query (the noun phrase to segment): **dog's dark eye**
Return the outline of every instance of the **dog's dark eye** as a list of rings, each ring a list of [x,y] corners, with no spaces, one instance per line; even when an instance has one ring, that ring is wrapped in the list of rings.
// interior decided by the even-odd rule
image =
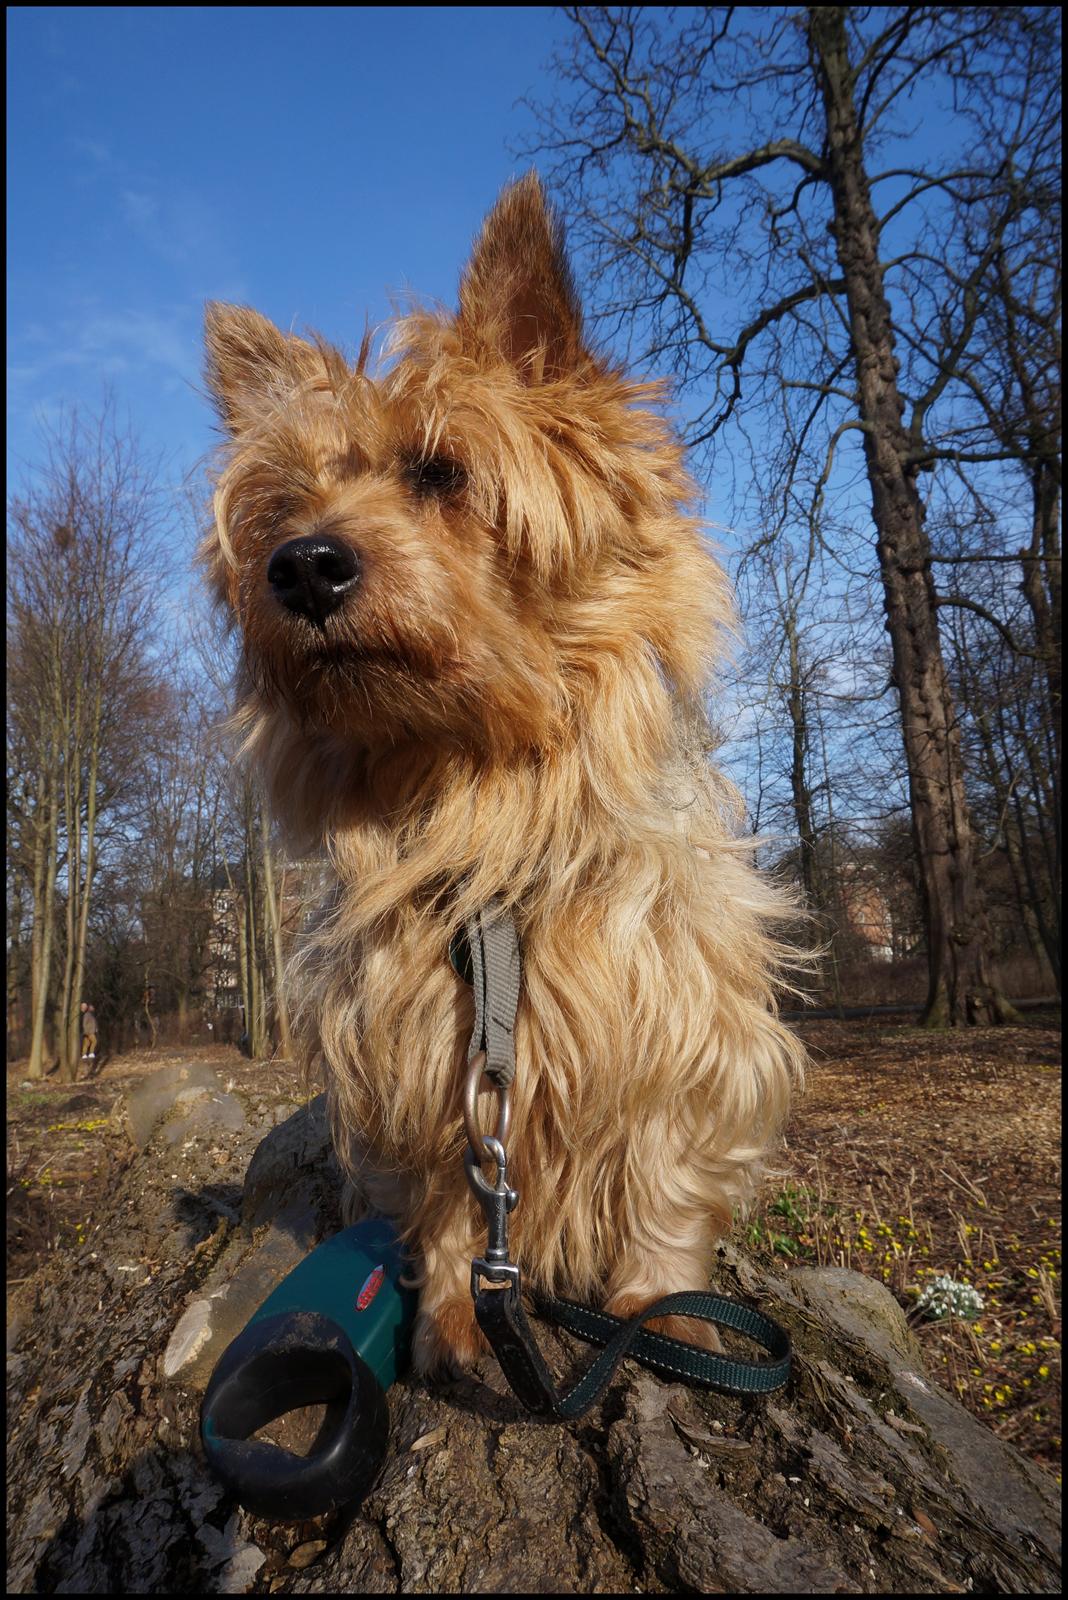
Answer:
[[[408,470],[409,480],[417,493],[428,495],[448,495],[462,488],[465,481],[464,469],[460,464],[444,456],[436,456],[425,459],[411,461]]]

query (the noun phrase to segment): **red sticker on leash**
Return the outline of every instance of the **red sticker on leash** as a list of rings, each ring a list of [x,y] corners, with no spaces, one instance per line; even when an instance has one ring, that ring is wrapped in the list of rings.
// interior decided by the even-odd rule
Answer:
[[[371,1271],[360,1290],[356,1300],[356,1311],[363,1311],[372,1302],[384,1279],[384,1266],[380,1264]]]

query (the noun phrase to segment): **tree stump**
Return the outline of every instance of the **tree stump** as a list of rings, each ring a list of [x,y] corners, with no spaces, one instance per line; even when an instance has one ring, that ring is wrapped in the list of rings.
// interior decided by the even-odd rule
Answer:
[[[391,1445],[383,1473],[359,1510],[301,1524],[263,1523],[239,1509],[206,1470],[198,1445],[198,1403],[214,1361],[280,1277],[338,1221],[339,1178],[318,1100],[273,1128],[274,1110],[247,1106],[244,1126],[231,1114],[205,1133],[205,1105],[180,1104],[111,1184],[100,1234],[37,1273],[9,1354],[9,1592],[577,1593],[674,1592],[1060,1593],[1058,1497],[1052,1482],[927,1377],[901,1310],[884,1288],[850,1271],[800,1269],[781,1277],[727,1247],[720,1252],[716,1291],[754,1301],[791,1330],[796,1358],[790,1386],[767,1399],[735,1399],[670,1384],[628,1361],[595,1411],[571,1426],[530,1421],[489,1356],[463,1378],[429,1386],[409,1375],[390,1391]],[[590,1360],[591,1349],[537,1323],[545,1356],[561,1375]]]

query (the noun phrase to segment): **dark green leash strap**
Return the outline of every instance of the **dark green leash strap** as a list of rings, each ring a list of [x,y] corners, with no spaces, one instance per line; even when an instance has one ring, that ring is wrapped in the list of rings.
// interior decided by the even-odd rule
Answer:
[[[606,1346],[569,1392],[560,1393],[540,1354],[516,1285],[510,1282],[499,1288],[480,1288],[475,1296],[476,1318],[515,1393],[532,1414],[553,1420],[574,1420],[584,1415],[602,1394],[623,1358],[629,1354],[646,1366],[685,1383],[733,1394],[766,1394],[784,1385],[790,1373],[790,1347],[788,1335],[773,1321],[753,1309],[705,1292],[685,1291],[663,1297],[629,1322],[566,1300],[538,1298],[538,1312],[586,1341]],[[648,1319],[669,1315],[691,1316],[730,1327],[752,1338],[769,1350],[769,1361],[742,1360],[713,1353],[665,1335],[642,1330]]]
[[[534,1297],[539,1314],[588,1342],[608,1345],[622,1331],[637,1327],[637,1337],[624,1349],[642,1364],[682,1381],[732,1394],[765,1394],[782,1387],[789,1378],[791,1355],[789,1336],[776,1322],[754,1308],[705,1291],[681,1291],[663,1298],[630,1322],[572,1301],[546,1297]],[[651,1318],[670,1315],[689,1316],[730,1328],[755,1341],[768,1352],[769,1360],[740,1359],[709,1351],[664,1334],[639,1330]]]

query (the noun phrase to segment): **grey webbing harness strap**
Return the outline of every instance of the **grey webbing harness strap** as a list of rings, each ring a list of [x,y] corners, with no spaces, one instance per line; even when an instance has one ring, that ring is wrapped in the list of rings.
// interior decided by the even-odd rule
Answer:
[[[480,1051],[485,1051],[484,1072],[499,1090],[511,1087],[515,1072],[514,1030],[521,984],[521,961],[519,941],[513,917],[497,896],[464,924],[471,961],[475,1011],[475,1022],[468,1053],[469,1065]]]
[[[514,1034],[521,980],[520,946],[511,911],[496,897],[465,924],[469,970],[465,970],[455,949],[449,950],[457,971],[473,983],[476,1019],[469,1049],[463,1117],[469,1141],[464,1159],[467,1178],[485,1213],[488,1229],[487,1253],[471,1263],[471,1287],[476,1317],[515,1393],[533,1414],[567,1421],[584,1414],[600,1395],[625,1354],[687,1382],[736,1394],[768,1393],[784,1385],[790,1372],[790,1341],[783,1329],[759,1311],[707,1293],[692,1291],[666,1296],[627,1323],[607,1313],[548,1297],[537,1298],[541,1313],[586,1340],[607,1346],[591,1367],[565,1395],[558,1392],[542,1359],[522,1306],[520,1272],[508,1252],[507,1219],[520,1197],[507,1183],[506,1139],[511,1086],[515,1072]],[[728,1358],[664,1335],[641,1331],[651,1317],[679,1314],[732,1327],[764,1346],[771,1359],[758,1361]],[[482,1135],[477,1127],[477,1091],[483,1071],[501,1094],[496,1138]],[[481,1161],[494,1160],[497,1181],[490,1185],[481,1169]]]

